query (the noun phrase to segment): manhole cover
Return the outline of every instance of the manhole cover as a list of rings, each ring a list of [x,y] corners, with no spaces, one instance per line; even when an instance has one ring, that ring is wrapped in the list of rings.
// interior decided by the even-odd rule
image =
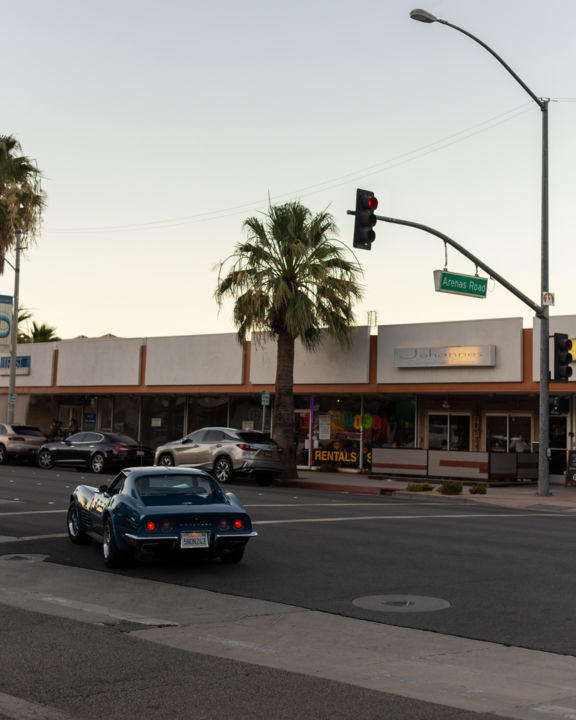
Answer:
[[[45,561],[49,557],[48,555],[32,554],[8,554],[4,555],[0,555],[0,563],[33,563]]]
[[[373,611],[401,613],[428,612],[442,610],[451,606],[448,601],[438,598],[410,595],[379,595],[377,596],[366,596],[355,599],[352,604],[357,607]]]

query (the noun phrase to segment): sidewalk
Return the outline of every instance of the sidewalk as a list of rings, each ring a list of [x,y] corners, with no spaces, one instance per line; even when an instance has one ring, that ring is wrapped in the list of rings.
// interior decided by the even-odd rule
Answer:
[[[526,485],[488,487],[486,495],[474,495],[469,493],[469,485],[464,485],[461,495],[442,495],[436,491],[430,492],[410,492],[405,489],[412,482],[422,482],[421,478],[404,480],[344,472],[327,473],[310,470],[298,470],[298,480],[279,481],[281,486],[317,490],[325,490],[350,494],[392,495],[404,499],[420,500],[433,498],[456,502],[471,503],[535,511],[576,512],[576,487],[565,487],[561,485],[550,485],[548,496],[539,496],[536,482]],[[438,487],[440,483],[430,479],[430,484]]]

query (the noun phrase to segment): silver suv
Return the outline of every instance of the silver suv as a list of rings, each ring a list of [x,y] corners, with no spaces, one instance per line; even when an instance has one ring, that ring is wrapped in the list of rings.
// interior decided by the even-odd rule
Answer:
[[[164,444],[156,449],[154,465],[170,466],[174,465],[209,470],[220,483],[230,482],[235,475],[251,475],[262,485],[269,485],[281,472],[281,449],[267,434],[256,431],[221,427],[207,427],[195,431],[179,440]]]
[[[19,459],[35,462],[36,456],[42,444],[46,442],[46,436],[36,427],[25,425],[16,425],[0,424],[0,464],[4,464],[11,460]]]

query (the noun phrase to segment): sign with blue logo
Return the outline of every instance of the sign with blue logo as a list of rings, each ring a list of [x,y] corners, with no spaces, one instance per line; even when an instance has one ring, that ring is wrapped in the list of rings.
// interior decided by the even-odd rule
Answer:
[[[16,375],[31,375],[31,356],[16,356]],[[0,375],[9,375],[10,371],[11,357],[5,355],[0,357]]]

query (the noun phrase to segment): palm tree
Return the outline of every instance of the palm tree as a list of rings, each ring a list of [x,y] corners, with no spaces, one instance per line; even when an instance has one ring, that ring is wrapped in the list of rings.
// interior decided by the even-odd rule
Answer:
[[[21,154],[21,147],[18,141],[11,135],[0,135],[0,256],[0,275],[4,271],[4,257],[8,251],[15,243],[15,230],[21,230],[29,239],[35,236],[40,226],[41,216],[45,203],[45,197],[41,187],[41,175],[39,170],[29,158]]]
[[[243,222],[249,239],[238,244],[231,256],[219,264],[218,283],[215,296],[220,306],[226,296],[234,298],[234,319],[240,341],[245,341],[251,332],[262,332],[277,341],[277,368],[275,382],[275,400],[272,415],[273,437],[284,450],[284,476],[297,477],[294,435],[294,412],[293,383],[295,339],[299,338],[307,349],[312,350],[320,343],[324,331],[343,344],[348,344],[354,316],[351,304],[363,294],[357,279],[362,271],[358,264],[345,258],[345,247],[332,238],[337,231],[333,217],[325,211],[315,215],[298,201],[282,205],[270,206],[264,221],[254,216]]]
[[[55,341],[61,340],[56,335],[56,329],[44,323],[39,325],[34,320],[32,323],[32,327],[29,332],[25,334],[23,333],[19,335],[19,342],[24,343],[35,343]]]

